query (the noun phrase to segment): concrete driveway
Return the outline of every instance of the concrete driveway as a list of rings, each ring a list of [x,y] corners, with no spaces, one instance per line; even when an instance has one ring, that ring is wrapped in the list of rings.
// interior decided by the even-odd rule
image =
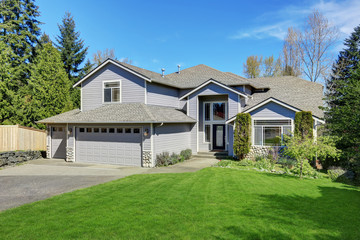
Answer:
[[[55,159],[42,159],[30,161],[20,166],[10,167],[0,170],[0,211],[36,201],[45,199],[49,197],[78,189],[84,188],[132,175],[137,174],[170,173],[192,172],[197,171],[203,168],[208,167],[217,162],[215,159],[205,159],[193,159],[168,167],[154,168],[126,167],[111,165],[96,164],[68,163],[63,160]]]

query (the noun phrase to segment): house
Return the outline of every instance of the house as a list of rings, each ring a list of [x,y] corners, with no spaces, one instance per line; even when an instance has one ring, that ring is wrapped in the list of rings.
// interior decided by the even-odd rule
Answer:
[[[213,151],[227,151],[229,155],[233,155],[233,125],[236,114],[242,112],[250,113],[252,117],[252,141],[253,149],[260,149],[275,145],[274,138],[293,131],[295,113],[302,110],[311,111],[315,120],[314,129],[322,122],[323,112],[317,107],[322,105],[323,85],[294,77],[283,77],[247,79],[228,72],[222,72],[202,64],[172,73],[167,75],[154,72],[128,64],[108,59],[74,85],[81,89],[81,108],[60,114],[40,121],[48,125],[47,154],[48,158],[63,158],[69,161],[93,163],[101,163],[151,167],[155,165],[156,155],[166,151],[178,153],[182,150],[190,148],[193,153]]]

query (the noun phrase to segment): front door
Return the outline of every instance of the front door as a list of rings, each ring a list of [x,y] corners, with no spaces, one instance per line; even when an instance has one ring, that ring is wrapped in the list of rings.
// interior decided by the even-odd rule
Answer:
[[[225,149],[225,125],[223,124],[214,124],[213,127],[213,149]]]

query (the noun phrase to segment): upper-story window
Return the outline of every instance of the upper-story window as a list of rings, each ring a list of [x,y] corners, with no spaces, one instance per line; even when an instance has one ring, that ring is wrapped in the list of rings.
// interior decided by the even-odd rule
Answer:
[[[105,103],[118,102],[120,102],[120,93],[121,95],[120,86],[120,81],[108,81],[110,82],[106,82],[102,83],[105,85],[103,86],[104,92],[104,97],[103,99]]]
[[[207,121],[222,121],[226,120],[226,103],[224,102],[205,102],[204,105],[204,120]]]

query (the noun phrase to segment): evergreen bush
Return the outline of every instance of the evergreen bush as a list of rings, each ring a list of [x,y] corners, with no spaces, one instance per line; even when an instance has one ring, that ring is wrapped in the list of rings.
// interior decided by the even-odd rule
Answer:
[[[234,138],[233,149],[236,156],[240,159],[244,159],[245,155],[250,152],[251,142],[251,115],[248,113],[238,113],[236,117],[234,129]]]
[[[310,111],[301,111],[295,113],[295,126],[294,133],[296,136],[300,136],[303,140],[306,137],[312,138],[313,136],[313,129],[314,121],[312,117],[312,112]]]

